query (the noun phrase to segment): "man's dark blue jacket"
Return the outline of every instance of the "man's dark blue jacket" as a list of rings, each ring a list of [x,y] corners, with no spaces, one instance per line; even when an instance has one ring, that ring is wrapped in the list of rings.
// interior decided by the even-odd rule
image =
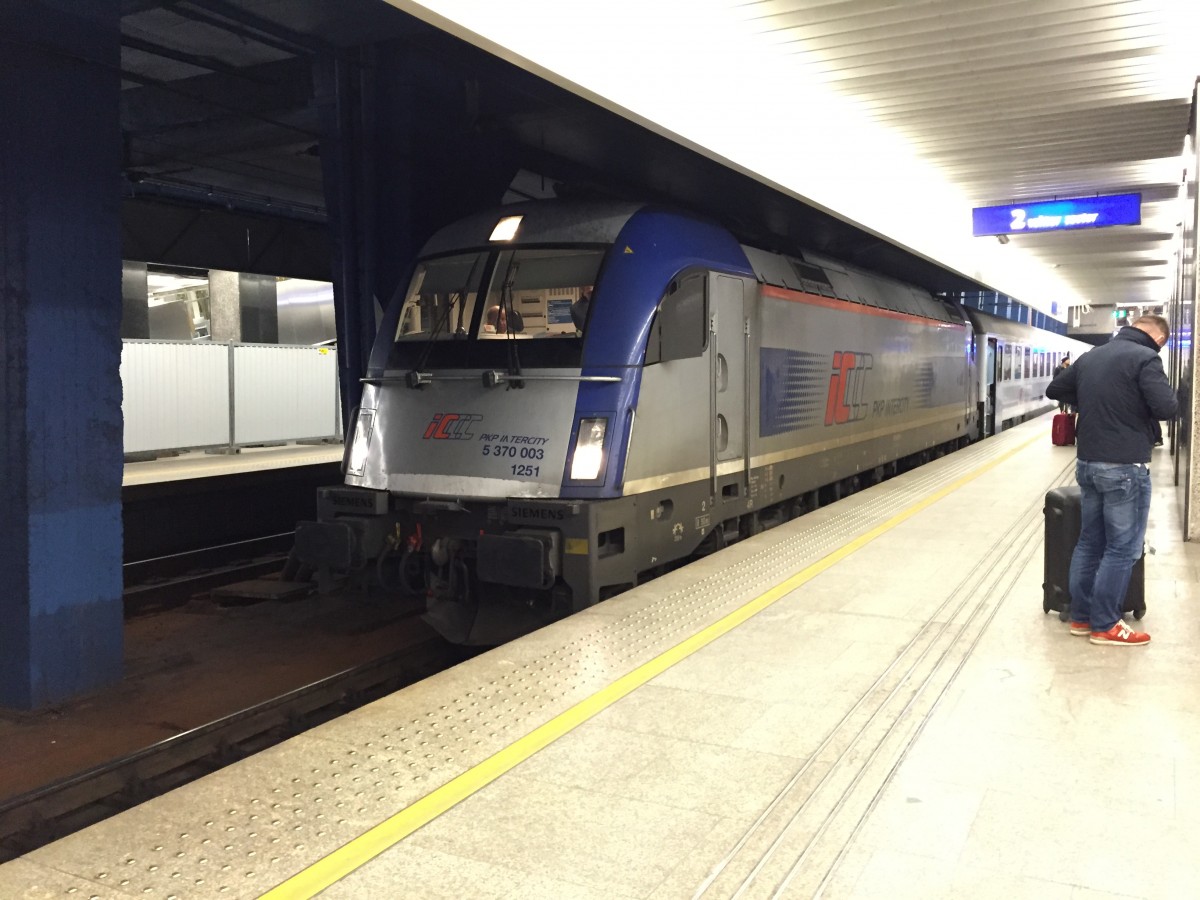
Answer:
[[[1177,398],[1166,377],[1155,340],[1148,333],[1127,325],[1108,343],[1084,353],[1052,381],[1045,394],[1048,398],[1069,403],[1077,407],[1077,457],[1088,462],[1149,463],[1154,440],[1153,421],[1173,419],[1178,413]]]

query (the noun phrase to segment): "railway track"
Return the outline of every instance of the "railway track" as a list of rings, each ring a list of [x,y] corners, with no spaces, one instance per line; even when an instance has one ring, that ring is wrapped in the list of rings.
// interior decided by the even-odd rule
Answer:
[[[317,487],[341,482],[340,463],[334,462],[126,486],[122,490],[122,515],[124,542],[124,598],[127,617],[185,604],[196,594],[239,581],[258,578],[280,571],[292,546],[296,522],[315,518]]]
[[[194,595],[236,582],[272,575],[282,570],[295,537],[292,531],[170,554],[149,559],[126,562],[123,567],[124,583],[123,598],[126,618],[186,604]]]
[[[5,862],[189,782],[462,661],[469,653],[435,638],[341,672],[165,740],[92,769],[0,802],[0,862]]]

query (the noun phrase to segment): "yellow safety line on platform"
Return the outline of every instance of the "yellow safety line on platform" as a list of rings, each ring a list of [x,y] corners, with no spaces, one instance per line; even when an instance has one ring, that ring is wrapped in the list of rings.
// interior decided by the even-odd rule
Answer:
[[[373,859],[398,842],[645,683],[723,635],[865,545],[1044,437],[1040,431],[1037,436],[941,489],[859,537],[604,688],[417,801],[262,895],[259,900],[308,900]]]

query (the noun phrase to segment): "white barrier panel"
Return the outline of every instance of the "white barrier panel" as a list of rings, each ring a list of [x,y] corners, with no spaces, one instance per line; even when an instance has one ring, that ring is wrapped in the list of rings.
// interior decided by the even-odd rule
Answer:
[[[338,397],[336,352],[330,348],[253,344],[233,345],[234,399],[234,443],[241,445],[292,440],[334,437],[337,433]]]
[[[124,419],[124,453],[224,445],[229,442],[229,390],[228,347],[220,344],[131,340],[123,342],[120,372],[123,387],[122,408]]]

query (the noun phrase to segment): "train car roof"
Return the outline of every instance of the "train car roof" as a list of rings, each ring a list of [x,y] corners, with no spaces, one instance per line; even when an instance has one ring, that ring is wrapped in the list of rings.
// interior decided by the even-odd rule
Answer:
[[[994,334],[999,337],[1014,341],[1028,342],[1035,337],[1042,338],[1055,333],[1046,330],[993,315],[971,307],[965,307],[967,314],[978,333]]]

